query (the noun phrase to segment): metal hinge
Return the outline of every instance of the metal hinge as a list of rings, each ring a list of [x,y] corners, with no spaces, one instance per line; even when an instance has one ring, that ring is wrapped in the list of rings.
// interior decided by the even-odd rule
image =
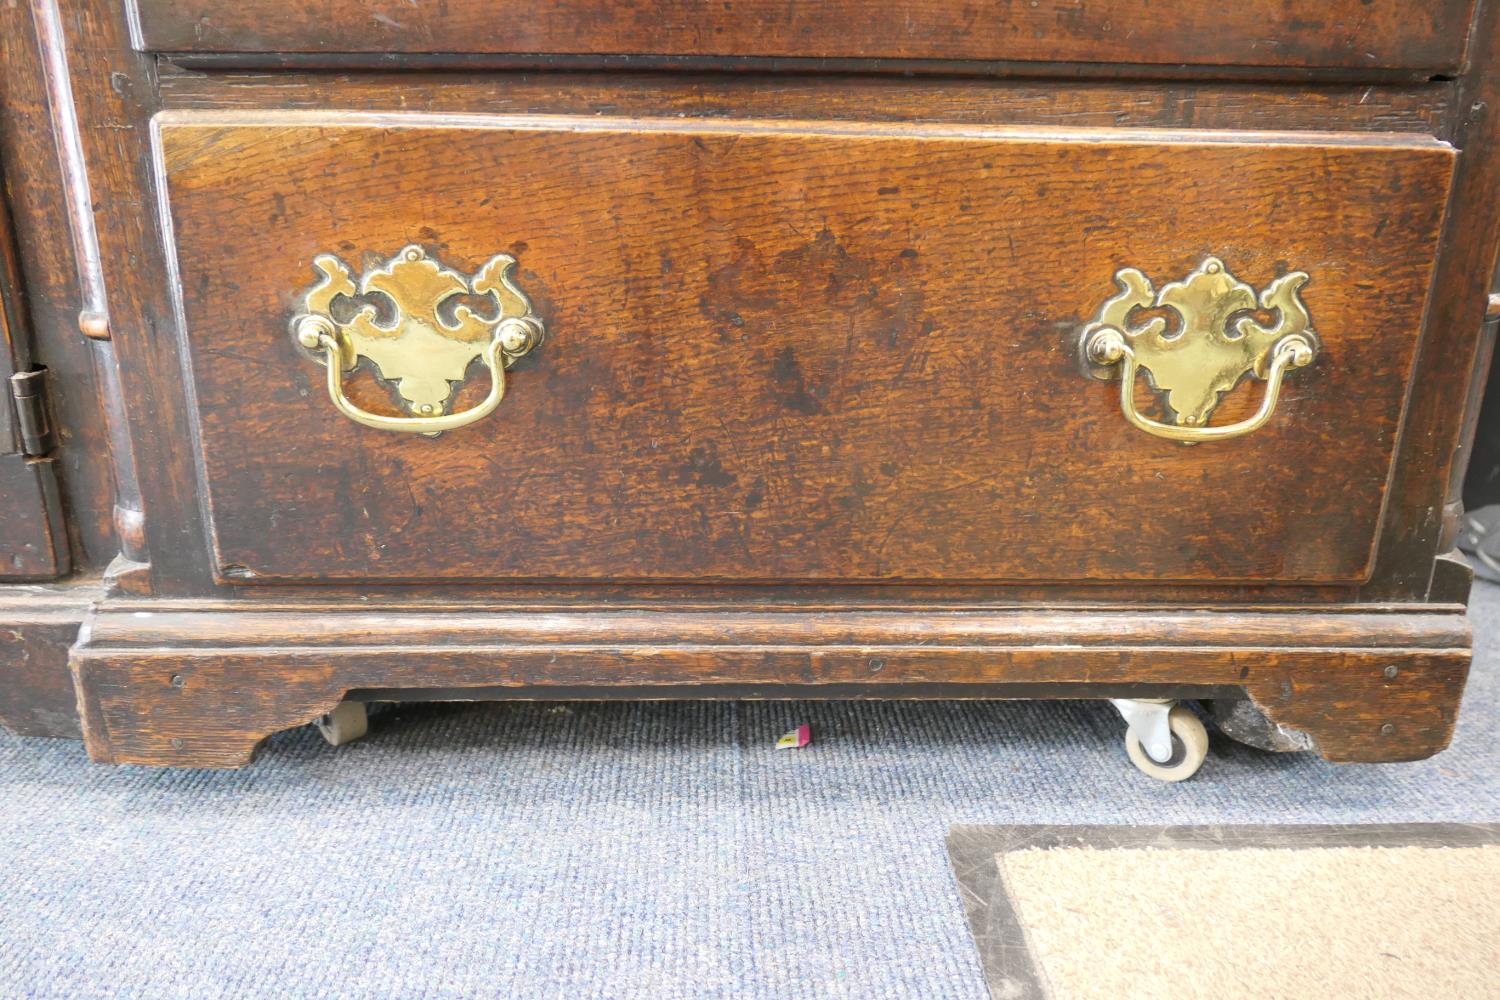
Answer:
[[[46,368],[40,368],[33,371],[17,373],[10,377],[10,392],[23,454],[29,457],[40,457],[48,454],[53,449],[52,434],[46,394]]]

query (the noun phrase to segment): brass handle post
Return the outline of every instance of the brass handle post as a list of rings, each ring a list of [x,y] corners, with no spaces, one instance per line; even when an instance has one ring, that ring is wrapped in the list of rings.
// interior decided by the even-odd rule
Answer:
[[[1309,364],[1314,357],[1314,348],[1304,337],[1289,336],[1273,352],[1263,399],[1255,414],[1235,423],[1216,426],[1201,426],[1170,424],[1151,419],[1140,413],[1135,403],[1135,381],[1140,367],[1134,352],[1117,330],[1105,329],[1096,332],[1088,347],[1089,359],[1098,364],[1121,364],[1120,395],[1122,413],[1132,426],[1159,437],[1182,442],[1197,442],[1228,439],[1253,432],[1265,424],[1275,412],[1285,372]]]

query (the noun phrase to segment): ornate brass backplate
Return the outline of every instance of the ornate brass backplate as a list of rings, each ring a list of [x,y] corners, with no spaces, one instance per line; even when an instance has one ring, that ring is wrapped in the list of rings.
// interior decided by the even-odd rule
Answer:
[[[1080,341],[1083,357],[1095,377],[1121,379],[1121,408],[1130,424],[1157,436],[1188,442],[1240,436],[1260,427],[1272,416],[1286,371],[1310,364],[1320,347],[1300,291],[1310,277],[1299,270],[1276,279],[1259,293],[1230,273],[1218,258],[1208,257],[1185,279],[1165,285],[1159,292],[1139,269],[1123,268],[1114,275],[1121,292],[1105,302],[1096,318],[1083,329]],[[1260,409],[1251,417],[1227,426],[1207,426],[1208,419],[1221,397],[1249,374],[1268,382]],[[1137,370],[1145,370],[1154,389],[1163,394],[1174,418],[1169,424],[1144,417],[1134,406],[1134,384]],[[1168,309],[1181,320],[1174,330],[1162,316],[1152,316],[1138,326],[1131,323],[1131,313],[1141,309]],[[1249,313],[1258,310],[1275,314],[1275,325],[1265,326]]]
[[[340,412],[364,426],[432,435],[476,421],[493,411],[506,391],[504,370],[542,341],[544,330],[523,292],[513,283],[514,257],[495,255],[470,279],[430,258],[422,248],[413,244],[362,276],[356,287],[351,269],[333,255],[319,255],[312,264],[324,277],[304,296],[302,308],[291,323],[294,338],[327,368],[329,397]],[[377,415],[356,407],[343,392],[343,374],[358,365],[360,357],[374,363],[378,379],[394,387],[399,405],[412,417]],[[457,386],[466,379],[471,365],[482,358],[492,379],[489,394],[481,404],[457,413],[446,412]],[[382,325],[376,306],[366,300],[343,321],[335,317],[334,304],[341,298],[353,299],[381,296],[394,308],[390,325]],[[462,302],[445,311],[445,302],[461,294],[488,298],[497,308],[492,316],[483,316]]]

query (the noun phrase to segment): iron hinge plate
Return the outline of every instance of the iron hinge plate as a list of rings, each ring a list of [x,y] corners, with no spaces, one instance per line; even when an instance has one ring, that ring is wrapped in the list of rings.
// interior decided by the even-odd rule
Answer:
[[[47,371],[44,367],[32,371],[17,373],[10,377],[10,394],[22,453],[29,457],[40,457],[49,454],[53,446],[51,424],[46,394]]]

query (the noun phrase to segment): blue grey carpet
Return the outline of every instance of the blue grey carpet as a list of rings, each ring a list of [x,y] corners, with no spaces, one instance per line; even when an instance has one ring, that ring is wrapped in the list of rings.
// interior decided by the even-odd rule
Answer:
[[[367,741],[332,750],[309,728],[278,736],[255,766],[233,773],[91,767],[78,743],[0,736],[0,997],[251,997],[985,997],[985,988],[944,852],[950,824],[1500,821],[1500,587],[1478,586],[1473,607],[1479,653],[1454,747],[1426,763],[1336,767],[1309,755],[1267,755],[1218,739],[1200,777],[1179,786],[1154,783],[1129,767],[1114,712],[1098,703],[626,704],[407,706],[375,719]],[[814,726],[813,746],[776,752],[774,739],[801,721]]]

